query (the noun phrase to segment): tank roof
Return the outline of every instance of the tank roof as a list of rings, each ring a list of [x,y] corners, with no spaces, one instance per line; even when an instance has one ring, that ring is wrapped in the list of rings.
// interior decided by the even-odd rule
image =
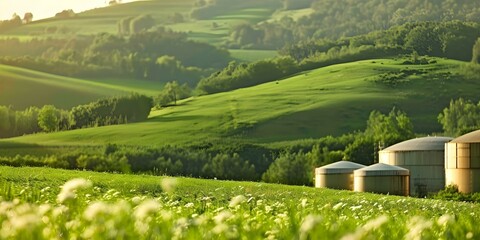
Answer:
[[[408,169],[403,168],[382,163],[379,163],[363,168],[354,171],[354,176],[403,176],[408,175],[410,174]]]
[[[471,132],[454,139],[450,142],[457,143],[480,143],[480,130],[476,130],[476,131]]]
[[[354,170],[359,169],[365,167],[365,165],[360,164],[349,161],[339,161],[334,163],[323,166],[315,169],[315,173],[318,174],[327,174],[346,173],[352,173]]]
[[[416,151],[437,150],[444,150],[445,144],[446,143],[452,140],[454,138],[446,137],[439,137],[433,136],[435,137],[424,137],[407,140],[396,144],[382,150],[379,152],[388,151]]]

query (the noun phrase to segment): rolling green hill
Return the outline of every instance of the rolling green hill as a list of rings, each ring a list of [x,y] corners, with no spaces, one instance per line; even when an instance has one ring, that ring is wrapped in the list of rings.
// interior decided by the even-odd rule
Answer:
[[[9,31],[0,36],[0,37],[18,37],[25,40],[35,37],[49,37],[60,38],[69,37],[73,34],[84,35],[96,34],[104,32],[115,34],[118,32],[118,21],[127,17],[133,17],[145,14],[149,14],[155,19],[157,24],[164,26],[173,30],[187,33],[190,39],[215,45],[219,45],[228,38],[230,28],[235,25],[244,22],[248,22],[253,24],[278,18],[280,16],[285,16],[291,13],[296,17],[300,16],[301,11],[283,11],[275,12],[276,8],[248,8],[240,10],[225,12],[211,19],[203,20],[193,20],[188,17],[194,5],[195,0],[156,0],[154,1],[141,1],[122,4],[101,8],[94,9],[80,13],[78,13],[76,17],[68,19],[50,18],[34,22]],[[251,61],[263,59],[266,57],[272,57],[277,55],[276,51],[268,50],[264,50],[259,52],[248,50],[235,50],[231,52],[233,59],[244,61]],[[169,19],[174,13],[178,13],[185,17],[184,22],[176,23],[172,23]]]
[[[159,83],[137,80],[123,80],[119,79],[91,80],[66,77],[55,75],[14,67],[4,65],[0,65],[0,105],[12,106],[17,109],[23,109],[30,106],[40,106],[51,104],[61,108],[68,108],[93,101],[103,97],[110,96],[127,94],[131,92],[137,92],[148,95],[156,95],[163,86]]]
[[[47,134],[40,134],[4,140],[19,143],[38,143],[56,145],[84,144],[89,145],[112,143],[132,145],[158,145],[191,143],[208,139],[237,138],[263,143],[341,134],[357,130],[363,130],[369,114],[372,110],[381,110],[387,112],[394,106],[406,112],[412,119],[416,132],[423,133],[441,132],[441,128],[436,119],[439,112],[446,107],[451,99],[462,97],[474,100],[478,98],[478,83],[463,79],[460,73],[463,62],[439,59],[428,65],[404,65],[402,60],[379,59],[335,65],[299,74],[286,79],[228,92],[186,99],[175,106],[152,112],[150,119],[146,122],[124,125],[85,129]]]

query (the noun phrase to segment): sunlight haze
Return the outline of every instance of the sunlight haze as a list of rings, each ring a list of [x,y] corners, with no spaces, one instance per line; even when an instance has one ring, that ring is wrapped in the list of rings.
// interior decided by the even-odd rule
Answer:
[[[32,12],[35,20],[52,17],[57,13],[63,10],[67,9],[71,9],[77,13],[90,9],[95,8],[108,6],[108,0],[39,0],[0,0],[0,20],[10,19],[14,13],[18,14],[21,18],[27,12]],[[121,2],[132,2],[132,0],[125,0]]]

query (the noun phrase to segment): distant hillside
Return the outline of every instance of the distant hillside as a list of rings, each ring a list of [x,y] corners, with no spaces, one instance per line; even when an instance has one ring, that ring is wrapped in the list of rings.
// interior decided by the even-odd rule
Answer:
[[[62,37],[78,34],[119,33],[118,22],[123,19],[143,15],[151,15],[155,21],[155,25],[165,26],[177,31],[187,32],[191,39],[218,45],[227,44],[229,48],[276,49],[283,47],[287,43],[292,43],[313,38],[335,39],[360,35],[408,23],[431,21],[447,21],[458,20],[464,22],[480,22],[480,3],[476,1],[457,0],[423,1],[398,0],[394,1],[374,0],[361,1],[354,4],[350,1],[342,0],[246,0],[242,1],[226,0],[207,1],[193,0],[156,0],[152,1],[140,1],[100,8],[76,14],[76,16],[63,18],[56,17],[31,23],[5,32],[10,36],[39,36]]]
[[[52,104],[60,108],[70,108],[77,105],[86,103],[108,96],[127,94],[131,92],[137,92],[149,95],[157,95],[163,85],[157,83],[144,81],[114,80],[96,80],[96,81],[59,76],[26,69],[0,65],[0,105],[12,106],[16,109],[23,109],[30,106],[42,106],[48,104]]]
[[[420,133],[440,132],[441,128],[436,119],[439,112],[446,107],[451,99],[462,97],[478,101],[478,82],[464,79],[461,73],[462,62],[458,61],[431,58],[430,64],[424,65],[403,64],[404,60],[372,60],[336,65],[302,73],[283,80],[228,92],[192,98],[182,101],[178,106],[166,108],[152,113],[148,121],[134,124],[86,129],[48,134],[41,134],[5,140],[8,141],[59,145],[80,144],[103,144],[107,142],[138,145],[163,145],[177,143],[191,143],[209,139],[238,138],[256,142],[270,142],[319,137],[331,134],[337,135],[357,130],[363,130],[369,114],[373,109],[388,112],[393,106],[406,112],[412,120],[416,131]]]

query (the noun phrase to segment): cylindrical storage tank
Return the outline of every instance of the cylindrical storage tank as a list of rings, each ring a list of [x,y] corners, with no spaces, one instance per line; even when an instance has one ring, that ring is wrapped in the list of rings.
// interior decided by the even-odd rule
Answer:
[[[409,170],[407,169],[382,163],[378,163],[368,167],[362,168],[354,171],[354,191],[361,192],[369,192],[387,194],[395,195],[408,196],[409,194]]]
[[[478,130],[464,135],[453,140],[445,145],[445,163],[446,185],[457,185],[460,192],[469,193],[480,192],[480,130]]]
[[[338,189],[353,190],[353,171],[365,167],[364,165],[363,165],[348,161],[339,161],[334,163],[320,167],[315,169],[315,187],[320,188],[327,188]]]
[[[448,137],[423,137],[405,141],[391,146],[383,150],[379,151],[379,162],[408,169],[410,172],[410,195],[424,197],[430,192],[436,192],[442,190],[445,186],[445,167],[444,163],[445,149],[445,144],[453,139]]]

